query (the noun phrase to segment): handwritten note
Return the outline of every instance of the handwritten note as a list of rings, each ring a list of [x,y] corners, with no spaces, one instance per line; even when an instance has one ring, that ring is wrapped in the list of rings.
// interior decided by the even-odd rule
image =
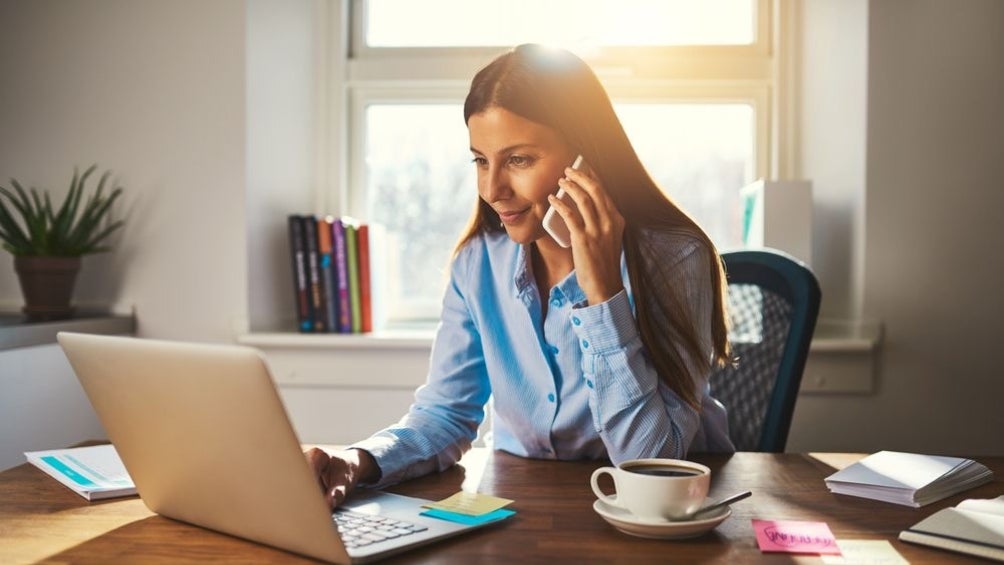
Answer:
[[[776,552],[839,555],[841,552],[831,531],[826,523],[822,522],[771,520],[761,520],[753,519],[753,525],[761,552]]]
[[[887,540],[838,540],[837,543],[842,555],[838,556],[832,555],[824,555],[820,557],[825,565],[909,565],[908,561],[903,558]]]
[[[480,516],[496,510],[510,504],[513,500],[472,492],[461,491],[443,500],[423,505],[427,508],[441,510],[449,512],[471,516]]]

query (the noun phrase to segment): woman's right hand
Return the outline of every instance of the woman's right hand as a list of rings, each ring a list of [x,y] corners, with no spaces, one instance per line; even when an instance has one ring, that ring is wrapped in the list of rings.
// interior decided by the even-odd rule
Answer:
[[[360,481],[369,482],[374,481],[378,476],[378,468],[375,461],[369,453],[358,449],[328,452],[316,447],[303,452],[315,476],[329,506],[333,508],[343,503],[348,495]]]

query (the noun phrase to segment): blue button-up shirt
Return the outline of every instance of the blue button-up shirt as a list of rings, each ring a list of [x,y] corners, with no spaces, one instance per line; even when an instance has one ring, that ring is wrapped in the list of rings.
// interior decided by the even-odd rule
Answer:
[[[493,448],[522,456],[547,459],[610,459],[616,463],[626,459],[657,457],[683,458],[688,451],[732,451],[724,407],[708,395],[707,375],[694,376],[701,398],[701,410],[695,410],[664,385],[647,357],[635,322],[626,267],[621,259],[625,290],[601,304],[589,306],[573,272],[547,292],[546,317],[532,272],[528,247],[512,242],[503,232],[477,236],[459,252],[453,262],[442,314],[433,347],[427,383],[418,389],[412,406],[400,422],[353,446],[371,452],[382,472],[380,486],[451,467],[472,444],[491,398]],[[666,285],[684,285],[685,295],[707,327],[700,328],[710,344],[711,296],[708,255],[694,239],[676,235],[659,236],[657,243],[665,248]]]

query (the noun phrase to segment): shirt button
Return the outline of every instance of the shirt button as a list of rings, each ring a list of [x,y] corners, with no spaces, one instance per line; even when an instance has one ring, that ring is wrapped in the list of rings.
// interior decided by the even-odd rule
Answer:
[[[572,323],[577,326],[581,325],[581,320],[577,317],[573,316],[572,319]]]
[[[562,299],[555,297],[550,302],[551,306],[556,307],[560,307],[563,303]]]
[[[588,348],[589,346],[589,342],[586,340],[582,340],[582,344],[583,348]]]
[[[559,350],[556,346],[552,345],[549,345],[549,352],[550,350],[551,354],[556,355],[558,354]]]
[[[549,393],[547,397],[550,402],[554,403],[556,398],[555,395],[553,393]]]

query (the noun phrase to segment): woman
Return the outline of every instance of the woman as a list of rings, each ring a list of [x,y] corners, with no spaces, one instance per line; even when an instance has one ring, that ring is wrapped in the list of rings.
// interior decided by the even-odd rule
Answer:
[[[712,367],[728,360],[722,267],[714,246],[702,230],[661,192],[640,163],[599,81],[585,63],[569,52],[525,44],[497,58],[474,77],[464,108],[478,180],[479,200],[473,217],[456,248],[426,384],[419,388],[408,414],[400,422],[343,451],[329,454],[314,448],[306,454],[332,507],[340,503],[356,484],[382,486],[453,466],[475,438],[490,396],[493,400],[493,448],[528,457],[558,459],[683,458],[690,451],[732,451],[724,408],[708,394],[707,378]],[[542,228],[542,218],[552,205],[571,231],[571,248],[562,247]],[[588,165],[577,171],[567,167],[581,154]],[[558,200],[554,195],[560,185],[570,198]]]

